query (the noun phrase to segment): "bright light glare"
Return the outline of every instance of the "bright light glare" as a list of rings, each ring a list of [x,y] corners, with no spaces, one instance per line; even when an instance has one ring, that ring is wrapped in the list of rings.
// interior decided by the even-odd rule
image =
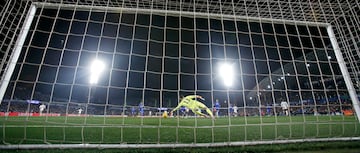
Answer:
[[[90,69],[90,84],[95,84],[97,83],[99,79],[101,74],[105,67],[105,64],[101,61],[97,59],[95,59],[92,63]]]
[[[225,86],[229,87],[232,86],[234,78],[234,71],[232,65],[227,63],[224,63],[220,65],[219,70],[220,75],[223,80]]]

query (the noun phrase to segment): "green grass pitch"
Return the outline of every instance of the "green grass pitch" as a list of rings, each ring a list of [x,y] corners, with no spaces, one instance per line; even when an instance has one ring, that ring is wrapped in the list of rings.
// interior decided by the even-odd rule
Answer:
[[[177,118],[137,117],[65,117],[0,117],[1,127],[0,137],[2,144],[44,144],[48,143],[55,144],[81,143],[120,144],[156,144],[197,143],[206,143],[248,141],[257,141],[278,140],[293,139],[316,138],[349,137],[360,137],[360,125],[358,120],[353,116],[293,116],[289,117],[285,116],[247,117],[222,117],[214,120],[207,118]]]

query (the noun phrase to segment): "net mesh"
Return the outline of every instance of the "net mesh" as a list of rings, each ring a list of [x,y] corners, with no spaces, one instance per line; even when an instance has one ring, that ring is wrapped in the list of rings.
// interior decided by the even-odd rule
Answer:
[[[360,4],[357,0],[300,1],[264,1],[214,1],[194,0],[138,1],[126,0],[122,1],[102,0],[57,1],[53,0],[35,1],[22,1],[10,0],[0,5],[1,37],[1,75],[3,98],[1,104],[1,137],[3,144],[51,143],[142,144],[183,144],[222,143],[264,141],[334,138],[348,137],[356,139],[360,135],[358,118],[354,114],[358,106],[356,98],[359,91],[359,11]],[[169,111],[176,107],[181,97],[194,94],[204,96],[202,102],[213,111],[217,119],[201,118],[183,108],[166,118],[162,117],[163,111]],[[230,63],[234,69],[233,84],[229,87],[225,86],[218,67],[225,62]],[[103,69],[97,64],[95,71],[91,69],[91,62],[96,59],[102,61],[104,65]],[[329,32],[334,31],[338,47],[334,47]],[[97,82],[90,83],[91,74],[96,74]],[[20,57],[15,59],[17,50]]]

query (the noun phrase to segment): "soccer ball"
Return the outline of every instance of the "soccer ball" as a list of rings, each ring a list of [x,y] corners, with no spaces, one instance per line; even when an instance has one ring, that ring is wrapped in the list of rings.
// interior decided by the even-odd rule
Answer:
[[[162,115],[163,118],[167,118],[168,117],[168,113],[169,112],[165,111],[164,112]]]

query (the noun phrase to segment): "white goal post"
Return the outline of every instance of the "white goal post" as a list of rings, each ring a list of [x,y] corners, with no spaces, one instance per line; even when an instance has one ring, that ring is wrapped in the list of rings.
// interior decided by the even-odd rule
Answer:
[[[348,91],[352,101],[352,103],[358,119],[360,123],[360,110],[359,101],[359,97],[358,97],[353,84],[350,77],[349,73],[347,69],[346,64],[343,57],[335,36],[334,32],[331,25],[326,26],[332,45],[334,49],[335,54],[338,60],[339,65],[341,69],[342,73],[344,77],[345,82],[347,86]]]

